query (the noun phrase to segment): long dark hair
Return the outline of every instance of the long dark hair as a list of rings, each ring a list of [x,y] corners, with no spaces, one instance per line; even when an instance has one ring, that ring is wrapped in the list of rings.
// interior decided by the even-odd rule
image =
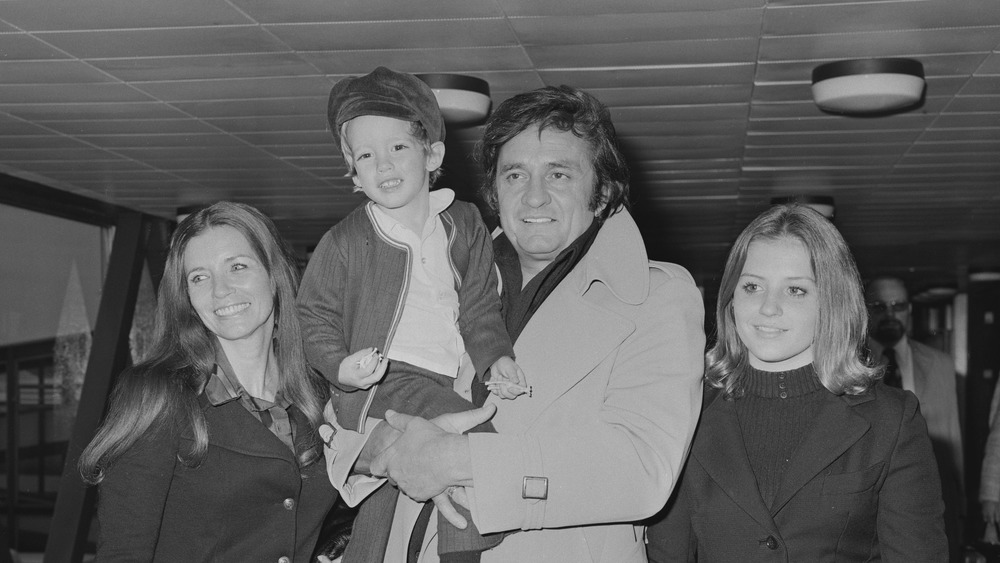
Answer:
[[[716,315],[718,337],[715,345],[708,351],[705,378],[711,386],[724,389],[727,396],[739,396],[742,376],[747,372],[749,361],[747,349],[737,334],[733,308],[733,299],[747,256],[750,243],[756,240],[796,239],[803,243],[809,253],[812,271],[817,283],[819,306],[814,344],[814,369],[822,385],[835,394],[861,394],[871,386],[878,374],[878,369],[871,366],[864,348],[867,335],[867,315],[860,278],[853,256],[842,236],[829,220],[806,206],[793,204],[774,206],[761,214],[749,224],[739,236],[729,254],[719,290]]]
[[[94,485],[102,480],[106,469],[148,433],[160,426],[188,424],[194,433],[194,445],[189,452],[178,452],[180,459],[189,465],[195,465],[204,459],[208,445],[208,431],[198,399],[215,367],[216,351],[213,334],[207,330],[190,303],[184,271],[183,256],[189,241],[214,227],[225,226],[234,228],[244,236],[269,275],[275,288],[274,303],[274,351],[278,367],[278,392],[302,411],[311,423],[310,427],[298,429],[297,442],[309,445],[299,455],[300,466],[306,466],[320,457],[321,448],[316,429],[321,422],[325,387],[307,365],[302,345],[300,325],[294,307],[298,278],[298,270],[293,256],[271,220],[255,208],[239,203],[219,202],[184,219],[173,234],[159,291],[154,324],[153,347],[141,362],[123,372],[116,383],[107,417],[81,456],[78,466],[85,481]]]

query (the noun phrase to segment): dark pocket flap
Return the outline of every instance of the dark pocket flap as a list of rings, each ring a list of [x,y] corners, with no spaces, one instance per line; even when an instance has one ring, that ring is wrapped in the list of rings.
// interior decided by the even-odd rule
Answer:
[[[848,494],[864,492],[872,488],[878,480],[882,472],[884,466],[884,462],[880,462],[868,468],[860,471],[839,474],[827,475],[824,479],[822,493],[827,495],[834,494]]]

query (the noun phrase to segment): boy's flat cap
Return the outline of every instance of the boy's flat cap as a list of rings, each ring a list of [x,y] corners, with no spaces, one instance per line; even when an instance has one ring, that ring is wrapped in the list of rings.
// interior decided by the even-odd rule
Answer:
[[[398,72],[380,66],[367,75],[342,79],[331,88],[328,104],[328,120],[336,146],[340,149],[340,126],[356,117],[367,115],[380,116],[421,123],[427,132],[431,144],[445,139],[445,125],[436,97],[428,85],[412,74]]]

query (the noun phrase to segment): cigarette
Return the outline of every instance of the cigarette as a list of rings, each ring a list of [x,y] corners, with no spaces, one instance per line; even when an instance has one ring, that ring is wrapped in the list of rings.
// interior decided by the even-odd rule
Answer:
[[[362,357],[358,362],[358,367],[363,368],[367,368],[373,360],[377,359],[378,362],[380,362],[385,358],[376,347],[368,354]]]
[[[497,387],[501,385],[507,387],[509,391],[516,392],[525,393],[531,398],[533,391],[532,385],[525,387],[509,381],[503,380],[499,381],[489,381],[484,384],[489,388]]]

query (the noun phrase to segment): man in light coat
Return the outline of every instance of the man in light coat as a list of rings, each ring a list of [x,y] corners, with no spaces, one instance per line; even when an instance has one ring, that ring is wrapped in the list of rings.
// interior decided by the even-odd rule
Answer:
[[[496,405],[495,434],[451,434],[419,418],[391,414],[374,430],[367,449],[382,453],[371,462],[372,473],[389,475],[408,496],[418,500],[433,498],[447,511],[449,498],[467,504],[481,533],[507,533],[502,543],[482,555],[482,561],[595,561],[612,563],[645,561],[643,520],[657,512],[668,498],[688,452],[700,408],[704,344],[702,299],[689,273],[678,265],[649,261],[639,230],[628,211],[628,174],[606,107],[590,95],[568,87],[547,87],[513,97],[499,106],[487,124],[479,155],[486,177],[484,193],[503,230],[494,238],[505,320],[532,392],[507,401],[488,394],[487,405]],[[430,561],[436,559],[432,518],[430,531],[406,539],[411,560]],[[333,470],[334,480],[351,494],[346,472]],[[351,433],[337,432],[345,450]],[[475,381],[472,395],[484,397]]]

